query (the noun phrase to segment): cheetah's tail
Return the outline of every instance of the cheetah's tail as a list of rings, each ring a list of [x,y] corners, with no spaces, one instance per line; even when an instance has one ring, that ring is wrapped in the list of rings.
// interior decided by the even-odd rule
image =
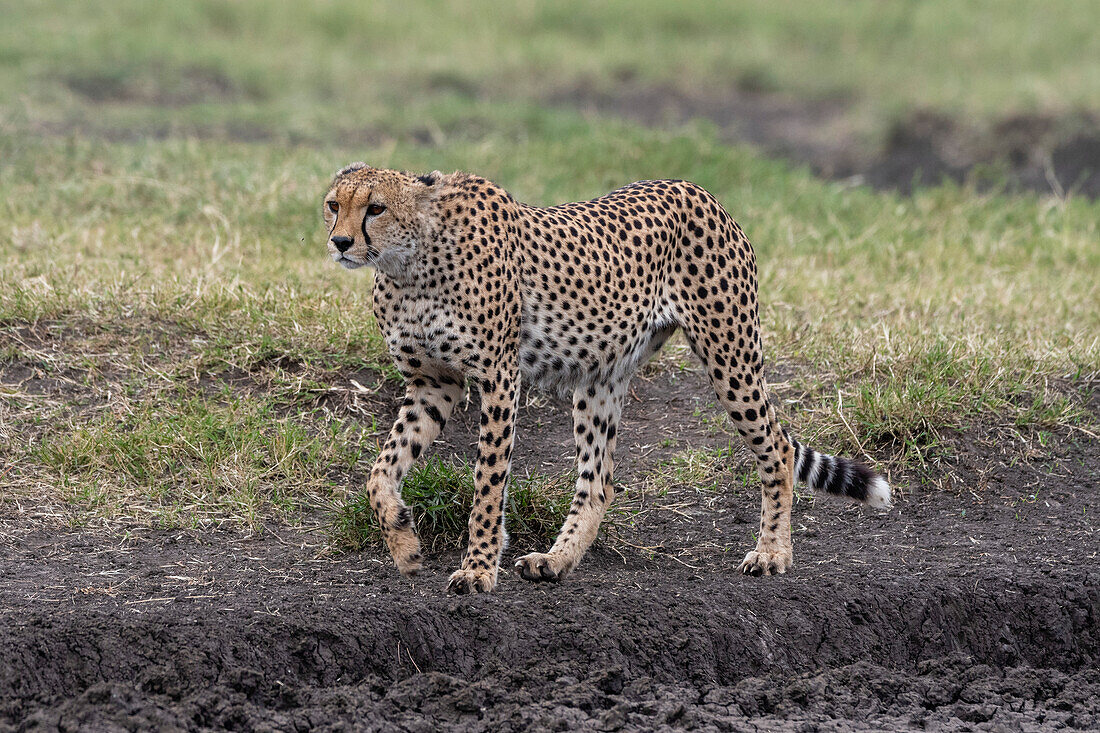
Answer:
[[[877,508],[889,508],[892,504],[890,487],[886,480],[864,464],[845,458],[822,453],[800,443],[784,428],[784,433],[795,452],[795,478],[816,491],[822,491],[828,494],[845,497]]]

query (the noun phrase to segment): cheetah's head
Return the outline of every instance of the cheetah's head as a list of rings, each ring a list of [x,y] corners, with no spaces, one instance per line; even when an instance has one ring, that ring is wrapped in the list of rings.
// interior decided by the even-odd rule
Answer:
[[[338,171],[324,199],[323,216],[329,235],[327,246],[333,260],[348,269],[370,266],[394,277],[400,277],[405,271],[419,243],[423,226],[423,214],[433,188],[443,177],[439,172],[418,176],[399,171],[372,168],[362,163],[355,163]]]

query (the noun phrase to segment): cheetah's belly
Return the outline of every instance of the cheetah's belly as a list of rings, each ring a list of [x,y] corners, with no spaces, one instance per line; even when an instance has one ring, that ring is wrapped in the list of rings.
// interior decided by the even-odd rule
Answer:
[[[521,324],[519,353],[521,373],[527,384],[565,396],[577,387],[609,381],[631,372],[653,353],[654,344],[659,348],[670,332],[660,317],[652,316],[634,321],[609,318],[599,323],[580,323],[568,317],[557,317],[540,312],[537,308],[525,307]]]

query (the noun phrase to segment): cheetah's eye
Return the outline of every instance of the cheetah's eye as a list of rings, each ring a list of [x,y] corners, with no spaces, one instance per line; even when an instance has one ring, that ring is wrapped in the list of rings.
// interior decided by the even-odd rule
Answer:
[[[382,204],[372,203],[367,206],[366,212],[368,215],[375,216],[379,215],[385,211],[386,207]]]
[[[339,207],[338,202],[334,201],[328,201],[327,204],[328,209],[333,213],[338,213]]]

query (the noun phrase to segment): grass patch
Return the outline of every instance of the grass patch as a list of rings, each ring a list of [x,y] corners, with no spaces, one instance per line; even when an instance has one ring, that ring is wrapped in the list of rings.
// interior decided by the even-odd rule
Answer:
[[[171,390],[155,400],[136,399],[107,410],[87,423],[46,435],[28,447],[24,459],[9,477],[11,490],[33,496],[43,489],[78,507],[109,518],[142,516],[158,526],[197,526],[229,520],[249,525],[268,515],[294,520],[308,507],[326,502],[344,490],[327,479],[333,467],[353,468],[363,455],[356,439],[339,426],[311,424],[298,416],[281,417],[270,402],[253,396],[242,398],[226,393],[220,401]]]
[[[468,519],[475,491],[472,466],[433,456],[411,470],[402,484],[402,496],[412,510],[415,527],[423,545],[430,550],[459,547],[467,535]],[[509,482],[505,521],[510,543],[533,546],[547,544],[553,540],[569,508],[573,489],[568,477],[520,476],[513,474]],[[337,543],[353,550],[381,542],[381,535],[367,497],[364,493],[346,503],[338,510],[334,524],[334,534]]]
[[[976,353],[960,341],[935,340],[917,346],[914,351],[886,365],[882,374],[856,376],[835,387],[835,398],[825,398],[826,385],[819,381],[809,392],[818,396],[805,405],[793,399],[786,412],[806,429],[803,439],[834,452],[862,457],[873,465],[887,455],[897,465],[925,464],[936,452],[946,431],[963,429],[967,425],[999,422],[1032,429],[1069,428],[1095,425],[1097,417],[1087,408],[1093,377],[1088,381],[1067,381],[1057,389],[1041,377],[1042,369],[1027,371],[1028,356]],[[808,419],[800,419],[802,410],[809,412]]]
[[[689,487],[698,492],[715,493],[730,490],[728,478],[730,470],[742,463],[743,455],[738,455],[741,445],[732,441],[727,447],[704,449],[687,449],[660,463],[648,472],[643,482],[648,492],[658,498],[665,496],[675,489]],[[735,481],[737,490],[746,490],[760,485],[755,468],[751,466]]]

